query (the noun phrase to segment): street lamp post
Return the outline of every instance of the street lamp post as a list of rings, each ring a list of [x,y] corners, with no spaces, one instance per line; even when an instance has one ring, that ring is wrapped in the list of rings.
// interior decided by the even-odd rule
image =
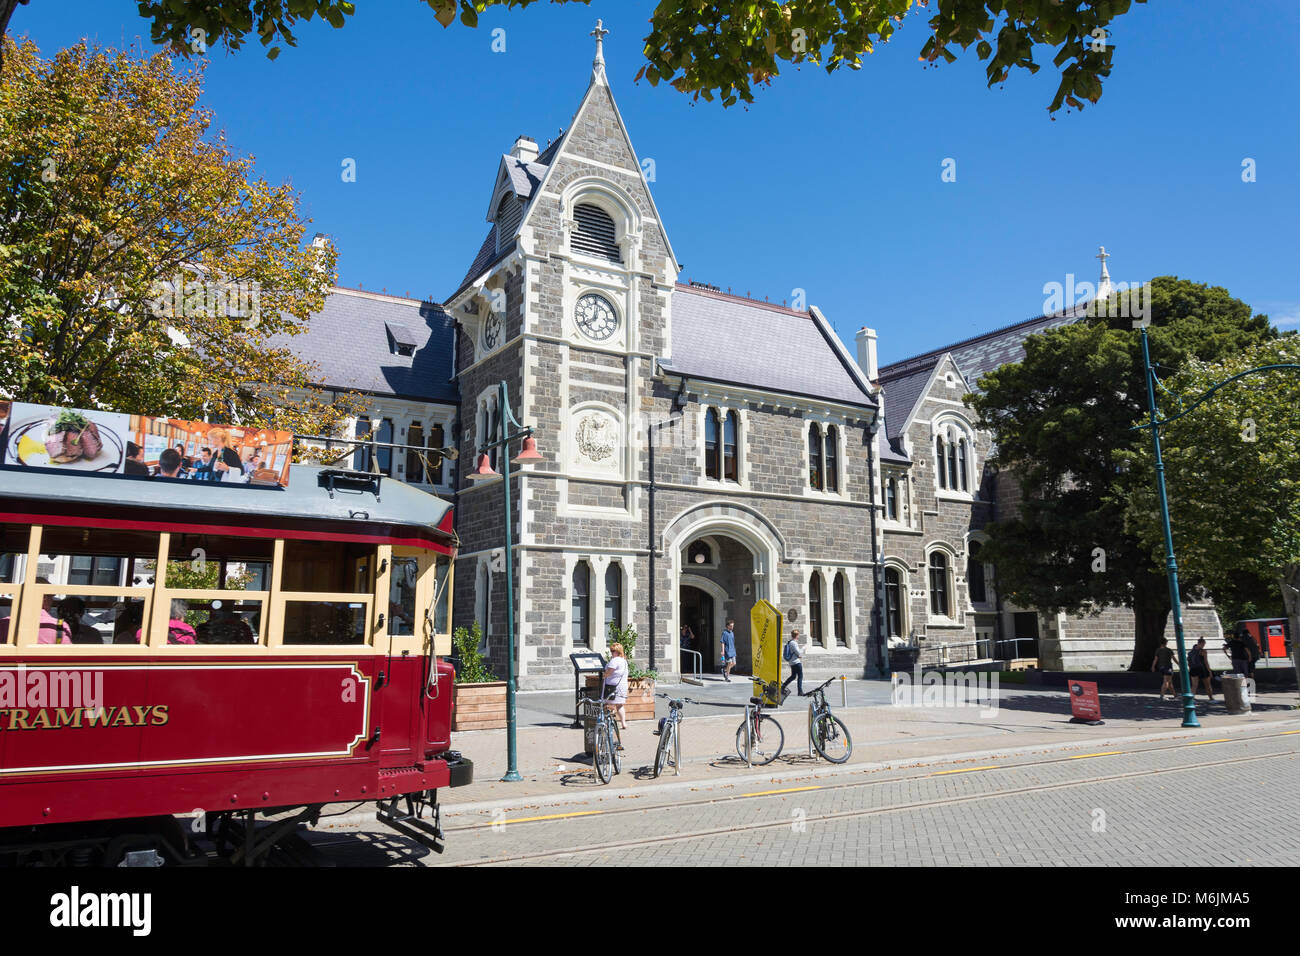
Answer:
[[[498,400],[500,428],[497,438],[479,447],[478,468],[470,476],[471,480],[500,477],[503,485],[505,542],[506,618],[508,662],[507,691],[507,749],[508,767],[502,782],[516,782],[522,780],[517,764],[517,730],[514,616],[515,612],[513,580],[513,521],[511,505],[510,464],[526,464],[543,460],[537,449],[531,426],[522,426],[514,417],[510,409],[507,384],[503,379],[498,385]],[[506,452],[502,457],[502,471],[499,475],[491,467],[488,451],[500,447]],[[508,452],[510,442],[523,438],[524,442],[521,452],[512,462]],[[510,432],[511,425],[519,431]]]
[[[1173,544],[1159,432],[1160,427],[1182,417],[1210,398],[1219,388],[1248,375],[1279,369],[1300,369],[1300,365],[1278,364],[1252,368],[1215,384],[1196,400],[1177,415],[1160,421],[1155,398],[1155,373],[1150,358],[1147,326],[1144,322],[1140,327],[1148,398],[1149,424],[1135,427],[1151,429],[1158,494],[1166,554],[1166,563],[1175,633],[1178,648],[1184,712],[1183,727],[1199,727],[1188,673],[1180,602],[1176,559]]]
[[[1166,565],[1180,666],[1180,678],[1183,702],[1183,727],[1199,727],[1189,678],[1180,601],[1176,559],[1173,545],[1164,474],[1164,467],[1160,443],[1158,415],[1155,394],[1155,376],[1150,359],[1147,327],[1144,323],[1141,327],[1141,338],[1148,396],[1149,424],[1151,431],[1159,500],[1166,553]]]

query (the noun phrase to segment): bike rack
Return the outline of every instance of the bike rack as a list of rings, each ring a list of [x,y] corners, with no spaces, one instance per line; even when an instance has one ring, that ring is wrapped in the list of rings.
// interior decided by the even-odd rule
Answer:
[[[681,678],[682,682],[696,685],[703,686],[702,673],[702,655],[700,652],[685,648],[681,648],[681,653],[693,655],[695,666],[693,676],[688,677],[684,673]]]

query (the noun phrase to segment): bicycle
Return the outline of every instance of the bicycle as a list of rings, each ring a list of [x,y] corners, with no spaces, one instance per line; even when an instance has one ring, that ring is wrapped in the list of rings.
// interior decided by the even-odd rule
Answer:
[[[671,759],[676,775],[680,775],[681,754],[679,725],[683,718],[682,711],[685,703],[696,703],[688,698],[673,699],[668,694],[657,694],[669,700],[669,715],[661,720],[658,732],[660,739],[656,752],[653,768],[653,776],[658,778]]]
[[[587,708],[596,708],[594,730],[595,734],[593,762],[598,776],[602,784],[608,784],[614,774],[621,773],[623,761],[622,756],[621,733],[617,720],[607,706],[611,699],[602,692],[607,688],[603,687],[601,696],[597,698],[586,697]]]
[[[736,753],[749,765],[768,765],[780,755],[784,744],[784,733],[780,724],[770,715],[763,711],[763,698],[751,695],[745,718],[737,730],[736,739]]]
[[[832,714],[823,689],[837,678],[831,678],[807,694],[811,699],[809,705],[809,739],[817,753],[831,763],[842,764],[848,760],[852,752],[852,741],[848,730],[842,720]]]

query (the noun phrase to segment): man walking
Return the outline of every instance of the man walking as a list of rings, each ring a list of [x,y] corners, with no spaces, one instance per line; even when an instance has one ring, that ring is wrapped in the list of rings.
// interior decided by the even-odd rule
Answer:
[[[728,619],[721,636],[721,645],[724,681],[730,682],[730,673],[736,662],[734,619]]]
[[[793,681],[797,681],[798,696],[803,696],[802,683],[803,668],[802,663],[802,654],[797,641],[799,630],[792,630],[783,652],[783,657],[790,667],[791,674],[782,685],[782,701],[788,694],[788,685]]]

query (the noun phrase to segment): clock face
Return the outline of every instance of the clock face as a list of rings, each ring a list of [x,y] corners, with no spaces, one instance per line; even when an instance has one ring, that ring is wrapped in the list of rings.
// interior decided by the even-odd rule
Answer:
[[[502,324],[500,318],[495,314],[490,314],[485,322],[483,332],[483,344],[485,349],[492,350],[499,344],[501,337]]]
[[[575,309],[575,319],[580,330],[586,335],[595,340],[605,340],[611,337],[618,328],[619,321],[612,305],[603,296],[588,293],[579,299]]]

